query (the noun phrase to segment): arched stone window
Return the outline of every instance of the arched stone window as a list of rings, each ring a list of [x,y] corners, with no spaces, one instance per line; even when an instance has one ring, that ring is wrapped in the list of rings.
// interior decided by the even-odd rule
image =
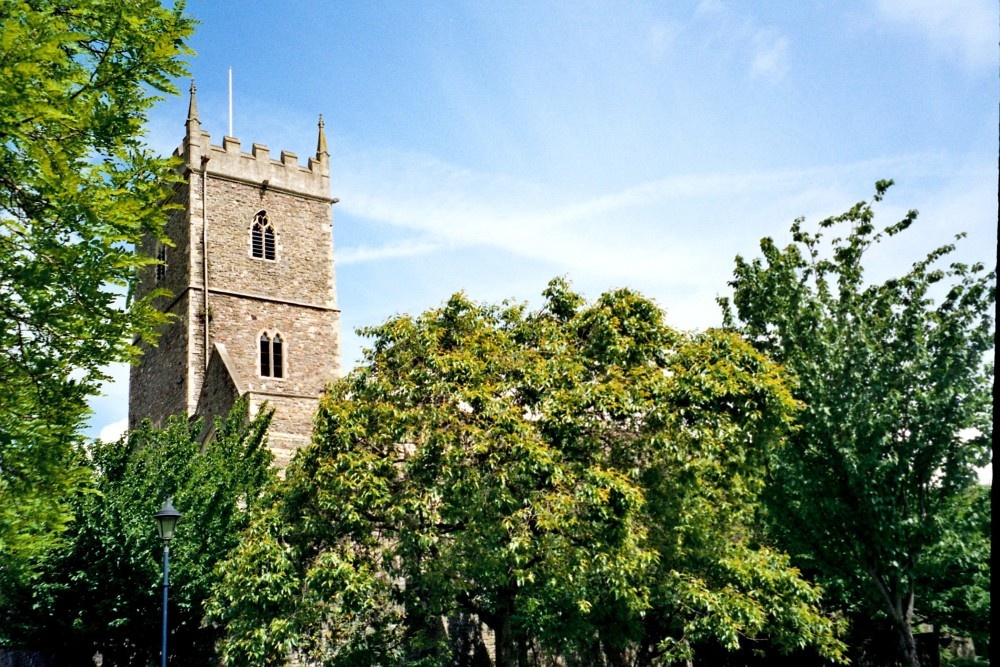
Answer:
[[[283,343],[281,335],[276,333],[272,340],[272,373],[274,378],[283,378]]]
[[[251,237],[252,257],[269,260],[276,260],[276,243],[274,227],[269,220],[266,211],[262,210],[255,215]]]
[[[272,338],[266,332],[261,335],[259,342],[260,354],[260,375],[263,377],[272,377],[278,379],[283,378],[284,357],[283,350],[283,340],[280,334],[276,332]]]

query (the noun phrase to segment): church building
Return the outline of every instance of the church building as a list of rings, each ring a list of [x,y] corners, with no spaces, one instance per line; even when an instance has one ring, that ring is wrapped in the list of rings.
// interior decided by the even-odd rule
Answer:
[[[181,158],[185,181],[175,186],[165,233],[172,244],[163,244],[150,236],[138,250],[160,261],[142,271],[136,293],[140,298],[161,287],[170,294],[156,298],[155,305],[176,318],[163,328],[158,345],[146,348],[138,363],[130,369],[129,428],[135,428],[145,418],[160,426],[172,413],[204,418],[207,437],[214,416],[226,414],[239,396],[246,396],[252,415],[265,403],[276,410],[268,438],[278,466],[285,466],[293,451],[309,442],[319,397],[328,382],[340,376],[340,314],[336,297],[332,232],[332,205],[338,201],[330,196],[329,155],[321,116],[316,153],[303,168],[294,153],[284,151],[274,160],[266,146],[254,143],[250,152],[244,152],[238,139],[226,136],[219,147],[211,144],[209,133],[201,129],[195,93],[192,83],[185,138],[175,154]]]

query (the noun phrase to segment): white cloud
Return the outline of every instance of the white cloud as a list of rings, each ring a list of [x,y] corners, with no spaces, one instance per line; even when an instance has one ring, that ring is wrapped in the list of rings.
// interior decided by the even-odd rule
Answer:
[[[646,47],[648,53],[652,60],[657,61],[663,56],[674,43],[682,28],[680,22],[666,21],[657,21],[650,26],[647,36]]]
[[[988,464],[988,465],[984,467],[977,470],[977,474],[978,478],[980,484],[987,485],[992,485],[992,464]]]
[[[883,17],[895,23],[915,30],[928,40],[938,49],[949,55],[957,57],[971,67],[995,67],[998,49],[997,38],[997,28],[1000,18],[995,0],[964,0],[960,2],[950,2],[946,0],[876,0],[876,8]]]
[[[893,241],[891,252],[906,266],[940,243],[948,242],[959,229],[941,228],[941,212],[959,212],[964,228],[983,226],[990,215],[978,201],[983,179],[952,161],[923,154],[845,164],[773,171],[701,173],[667,177],[580,199],[577,193],[522,183],[508,177],[481,174],[417,156],[371,154],[351,156],[352,162],[365,167],[343,177],[342,186],[352,194],[341,205],[344,213],[418,233],[416,239],[375,247],[337,248],[339,262],[356,263],[460,249],[466,252],[498,250],[544,265],[546,271],[565,272],[579,284],[632,286],[657,299],[682,319],[675,325],[695,328],[714,324],[719,316],[713,298],[725,289],[736,253],[753,254],[762,235],[784,236],[793,218],[802,215],[814,221],[841,211],[870,194],[874,180],[893,173],[901,183],[879,209],[879,218],[887,224],[913,206],[925,211],[918,231],[906,236],[904,245]],[[900,269],[898,261],[882,262],[890,272]],[[995,240],[995,226],[990,237],[978,240],[982,247]],[[972,193],[956,201],[957,192]]]
[[[753,48],[752,73],[754,77],[764,78],[773,82],[780,80],[788,71],[788,40],[784,37],[772,30],[761,30],[753,37]]]
[[[127,432],[128,423],[128,419],[123,419],[108,424],[101,428],[98,435],[99,439],[106,442],[112,442],[117,440]]]
[[[696,15],[718,15],[725,12],[727,9],[720,0],[701,0],[696,9]]]
[[[115,431],[115,425],[119,423],[127,424],[128,388],[130,366],[126,363],[113,363],[103,370],[109,375],[109,379],[102,383],[99,395],[92,398],[90,402],[91,408],[94,412],[89,421],[86,433],[89,437],[99,437],[106,440],[114,440],[121,434]],[[112,435],[109,439],[105,437],[105,428]]]
[[[696,9],[694,17],[704,21],[708,27],[708,39],[715,53],[728,53],[739,61],[749,63],[749,73],[751,78],[777,82],[789,72],[789,39],[772,26],[762,25],[750,14],[735,11],[718,0],[703,0]]]
[[[992,486],[992,463],[989,463],[984,466],[976,470],[978,480],[980,484]],[[959,436],[963,441],[974,437],[980,434],[979,429],[967,428],[959,431]]]
[[[433,243],[420,241],[403,241],[390,243],[379,247],[372,247],[365,245],[343,247],[336,249],[336,262],[342,265],[374,261],[386,259],[417,256],[427,254],[439,249],[441,245]]]

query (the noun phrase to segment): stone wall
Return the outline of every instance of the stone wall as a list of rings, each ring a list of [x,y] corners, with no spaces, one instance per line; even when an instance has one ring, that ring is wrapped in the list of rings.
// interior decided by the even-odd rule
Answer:
[[[155,426],[163,426],[167,416],[180,413],[189,413],[188,387],[189,383],[190,346],[188,314],[193,310],[190,301],[201,294],[186,289],[167,311],[177,317],[174,321],[160,328],[160,338],[156,346],[142,345],[143,355],[139,363],[131,366],[129,381],[129,428],[134,430],[143,419],[150,419]]]
[[[276,411],[269,433],[270,446],[280,467],[287,463],[296,448],[309,444],[318,398],[328,382],[340,375],[340,317],[335,295],[330,200],[229,179],[228,175],[213,177],[210,172],[207,188],[209,280],[209,323],[211,340],[228,350],[232,373],[238,377],[249,397],[251,415],[265,402]],[[251,232],[256,213],[264,209],[276,232],[276,257],[275,261],[252,257]],[[283,369],[281,378],[261,376],[259,340],[264,332],[270,337],[282,335]],[[255,165],[262,157],[258,148]]]
[[[330,309],[336,309],[330,206],[328,202],[270,190],[264,190],[242,183],[210,178],[208,192],[209,230],[209,285],[211,290],[258,294],[269,298],[324,307]],[[264,209],[276,232],[276,261],[254,258],[251,254],[251,232],[255,214]]]
[[[156,282],[156,265],[144,266],[139,273],[139,282],[135,290],[135,299],[145,298],[155,289],[166,289],[166,294],[156,298],[152,303],[158,308],[173,315],[175,319],[158,330],[159,339],[155,347],[136,341],[144,353],[138,363],[130,368],[129,412],[129,428],[134,428],[144,419],[148,418],[156,425],[162,425],[168,415],[187,411],[191,405],[189,373],[191,346],[191,316],[194,312],[192,303],[190,263],[189,186],[184,182],[175,186],[173,194],[166,202],[170,209],[163,233],[173,245],[166,245],[166,267],[163,281]],[[137,249],[139,253],[155,258],[162,241],[150,235],[146,235]]]
[[[294,396],[248,392],[251,414],[255,414],[264,405],[276,409],[268,435],[269,447],[275,458],[275,465],[280,468],[284,468],[296,450],[309,444],[319,401],[318,397]]]
[[[236,369],[247,390],[280,393],[318,395],[339,370],[339,342],[338,338],[339,312],[317,309],[263,300],[247,296],[214,293],[210,295],[210,325],[212,342],[224,344]],[[259,346],[260,336],[265,332],[271,337],[280,332],[283,343],[283,378],[261,377]]]
[[[161,297],[157,301],[161,308],[186,290],[192,282],[191,267],[201,265],[193,264],[189,210],[192,203],[197,206],[200,204],[200,185],[196,190],[194,198],[190,197],[191,187],[186,183],[176,184],[172,196],[166,201],[166,206],[180,208],[170,208],[164,230],[164,234],[171,242],[166,247],[166,269],[163,283],[156,283],[156,267],[152,264],[140,270],[140,280],[135,292],[136,298],[143,298],[155,288],[164,288],[172,294],[167,297]],[[161,241],[150,235],[146,235],[137,249],[141,254],[155,258]],[[200,263],[200,248],[198,261]]]
[[[328,155],[307,158],[307,166],[300,166],[296,154],[282,149],[279,159],[272,159],[266,145],[254,143],[250,152],[242,152],[240,139],[224,136],[221,146],[212,145],[210,134],[202,130],[199,123],[188,126],[188,134],[180,147],[175,151],[175,155],[181,157],[187,169],[194,171],[205,169],[210,176],[218,176],[246,182],[256,186],[265,185],[272,188],[330,201],[330,192]]]
[[[224,346],[216,343],[213,348],[198,401],[196,415],[204,420],[200,437],[204,442],[213,431],[215,417],[225,417],[232,409],[236,401],[245,391],[239,378],[234,372],[232,363]]]

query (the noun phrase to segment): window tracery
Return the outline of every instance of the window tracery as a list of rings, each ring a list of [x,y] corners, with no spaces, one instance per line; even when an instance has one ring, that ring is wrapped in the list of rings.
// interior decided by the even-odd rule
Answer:
[[[251,239],[251,246],[252,256],[259,259],[276,260],[276,241],[274,228],[268,217],[267,212],[261,209],[255,216],[252,228]]]

